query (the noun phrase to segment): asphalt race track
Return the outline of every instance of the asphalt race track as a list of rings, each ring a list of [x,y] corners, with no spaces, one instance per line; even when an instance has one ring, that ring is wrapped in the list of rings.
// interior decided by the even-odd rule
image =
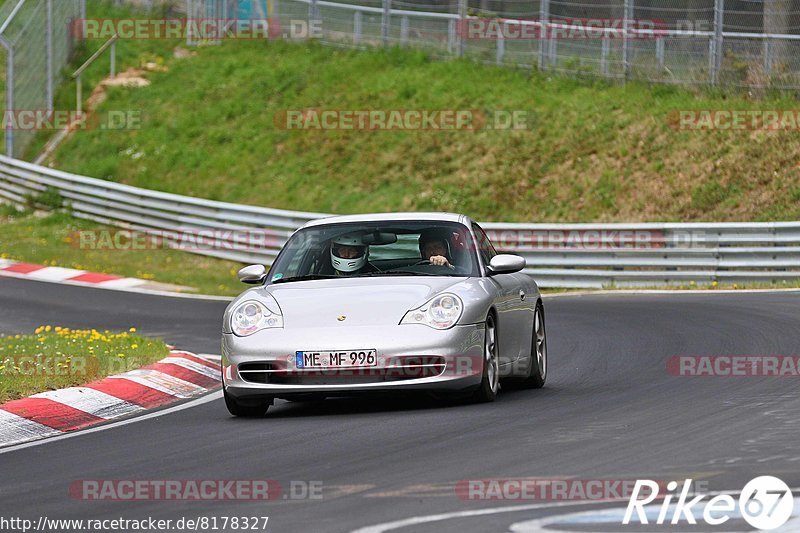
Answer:
[[[547,388],[536,391],[504,391],[495,403],[482,405],[441,404],[427,397],[331,400],[321,403],[278,403],[264,419],[236,419],[228,415],[221,399],[125,425],[0,454],[0,514],[28,518],[148,518],[268,516],[270,532],[348,532],[376,524],[446,513],[455,514],[394,529],[374,528],[363,531],[426,531],[501,533],[540,530],[536,518],[606,507],[610,504],[575,502],[555,505],[533,501],[470,501],[457,498],[454,487],[460,480],[523,477],[598,479],[704,479],[710,491],[738,490],[755,475],[775,474],[792,487],[800,487],[800,402],[797,377],[675,377],[666,372],[666,360],[673,355],[798,355],[800,340],[800,292],[771,293],[574,295],[546,299],[550,371]],[[191,300],[0,278],[0,334],[28,332],[40,324],[137,329],[188,350],[218,354],[220,319],[226,302]],[[138,480],[271,479],[288,488],[292,481],[322,483],[322,499],[280,499],[270,502],[234,501],[85,501],[69,497],[70,482],[87,479]],[[626,530],[612,523],[605,531]]]

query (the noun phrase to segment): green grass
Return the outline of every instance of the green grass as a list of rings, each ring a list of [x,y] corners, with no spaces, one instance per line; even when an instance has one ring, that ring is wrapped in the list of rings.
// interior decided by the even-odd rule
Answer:
[[[121,41],[118,46],[120,70],[150,61],[165,65],[168,71],[145,73],[151,85],[140,89],[111,88],[99,111],[126,110],[142,113],[142,128],[116,131],[92,129],[77,132],[60,147],[50,164],[67,171],[159,190],[219,200],[297,210],[338,213],[398,210],[443,210],[464,212],[481,221],[550,222],[631,221],[760,221],[800,219],[800,135],[796,132],[676,131],[670,126],[675,112],[685,109],[796,109],[797,101],[789,94],[757,100],[731,94],[640,83],[617,85],[496,67],[463,60],[438,62],[422,51],[397,49],[356,51],[305,44],[237,41],[193,49],[196,55],[180,59],[172,56],[173,41]],[[234,295],[243,288],[234,278],[240,264],[167,250],[141,251],[81,251],[65,240],[73,231],[101,227],[60,213],[49,217],[18,216],[4,208],[0,213],[0,252],[14,259],[119,274],[196,287],[201,293]],[[276,124],[284,111],[310,108],[351,110],[476,109],[490,116],[497,110],[522,110],[528,115],[526,130],[437,131],[287,131]],[[105,59],[87,72],[85,96],[107,74]],[[74,84],[68,83],[59,88],[56,108],[74,107]],[[77,53],[76,66],[102,43],[90,41]],[[98,3],[94,16],[119,13]],[[35,153],[47,138],[43,133],[30,153]]]
[[[37,328],[33,334],[0,336],[0,403],[48,390],[84,384],[107,376],[124,372],[155,362],[167,356],[168,348],[164,342],[135,334],[135,328],[121,332],[89,330],[75,330],[47,325]]]
[[[78,231],[94,231],[109,228],[90,222],[74,218],[66,213],[56,213],[43,217],[29,213],[11,215],[11,208],[5,207],[0,213],[0,257],[39,264],[115,274],[192,287],[202,294],[236,295],[245,288],[236,278],[236,272],[242,266],[238,263],[169,249],[138,250],[134,249],[80,249]]]
[[[238,41],[197,49],[195,58],[164,58],[168,72],[146,74],[152,85],[138,89],[113,88],[101,109],[142,110],[142,129],[117,131],[83,130],[66,141],[53,157],[56,168],[134,185],[219,200],[291,209],[340,213],[395,210],[447,210],[464,212],[482,221],[532,221],[783,220],[800,218],[800,204],[796,200],[800,178],[800,136],[797,132],[677,131],[670,127],[670,115],[681,109],[794,109],[798,103],[789,96],[765,100],[637,83],[618,85],[556,77],[462,61],[436,62],[422,51],[401,49],[352,51],[307,44]],[[529,128],[521,131],[354,131],[284,130],[275,123],[284,110],[307,109],[476,109],[490,114],[498,110],[526,110]]]

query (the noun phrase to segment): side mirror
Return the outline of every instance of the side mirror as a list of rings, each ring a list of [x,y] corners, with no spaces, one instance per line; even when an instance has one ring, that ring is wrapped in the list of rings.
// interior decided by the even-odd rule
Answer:
[[[262,283],[266,277],[267,272],[264,265],[256,264],[258,265],[251,265],[244,267],[238,271],[238,278],[241,283],[254,284]]]
[[[488,266],[489,275],[505,273],[512,273],[520,271],[526,266],[526,262],[524,258],[513,254],[498,254],[492,258]]]

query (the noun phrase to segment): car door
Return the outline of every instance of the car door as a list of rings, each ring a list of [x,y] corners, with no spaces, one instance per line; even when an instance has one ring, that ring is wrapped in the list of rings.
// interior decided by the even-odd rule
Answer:
[[[489,279],[496,288],[495,305],[499,338],[500,358],[501,365],[511,364],[518,359],[523,351],[530,349],[529,340],[533,315],[520,277],[526,275],[516,273],[492,275]],[[473,222],[473,231],[475,236],[480,257],[485,269],[497,252],[484,231],[478,224]]]

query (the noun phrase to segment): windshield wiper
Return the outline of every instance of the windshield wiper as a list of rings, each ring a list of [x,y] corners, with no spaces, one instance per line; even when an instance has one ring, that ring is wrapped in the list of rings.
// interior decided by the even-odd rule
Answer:
[[[372,272],[363,274],[363,276],[369,276],[392,275],[402,275],[433,276],[437,276],[441,274],[437,274],[426,272],[397,269],[391,270]]]
[[[282,278],[272,281],[272,283],[282,283],[287,282],[302,281],[324,279],[331,279],[338,278],[341,276],[330,275],[314,274],[309,275],[298,276],[286,278]]]

